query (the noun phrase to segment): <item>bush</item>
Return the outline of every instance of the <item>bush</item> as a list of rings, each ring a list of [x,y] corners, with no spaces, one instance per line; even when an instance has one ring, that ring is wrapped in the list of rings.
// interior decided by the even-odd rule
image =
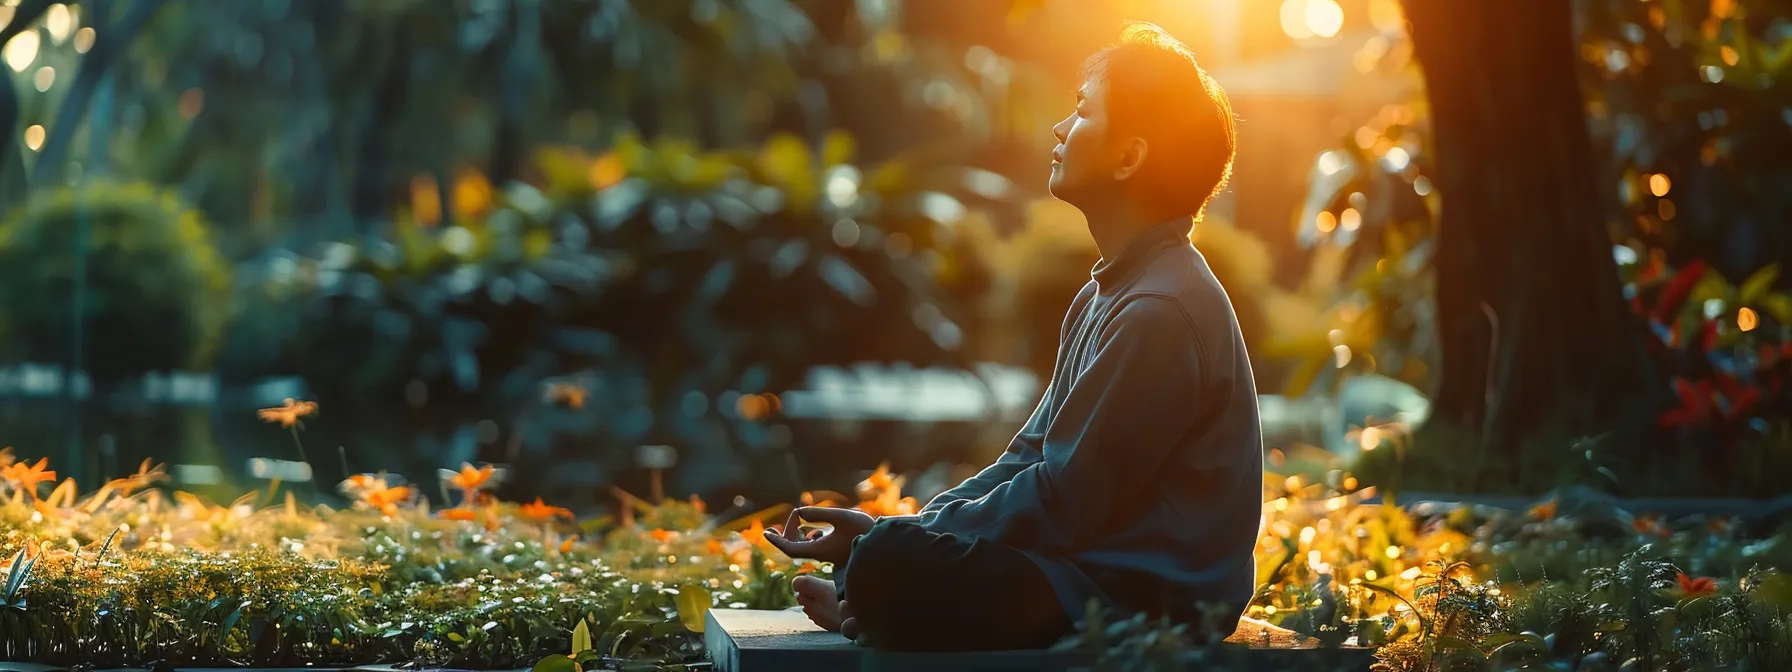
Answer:
[[[81,302],[86,338],[86,369],[96,383],[116,382],[151,371],[202,370],[208,367],[229,314],[225,303],[231,274],[213,245],[211,232],[202,216],[173,193],[145,184],[96,183],[42,193],[0,225],[0,304],[8,308],[0,317],[0,347],[6,361],[67,362],[72,341],[71,312],[74,305],[76,230],[83,217],[88,227],[85,292]]]

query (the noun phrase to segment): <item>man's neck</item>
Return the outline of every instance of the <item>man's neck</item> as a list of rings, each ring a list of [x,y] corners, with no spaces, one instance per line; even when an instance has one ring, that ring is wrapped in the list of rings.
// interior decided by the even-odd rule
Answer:
[[[1111,260],[1124,251],[1138,236],[1155,226],[1169,221],[1178,216],[1157,210],[1139,207],[1134,201],[1103,207],[1082,208],[1088,228],[1103,259]]]

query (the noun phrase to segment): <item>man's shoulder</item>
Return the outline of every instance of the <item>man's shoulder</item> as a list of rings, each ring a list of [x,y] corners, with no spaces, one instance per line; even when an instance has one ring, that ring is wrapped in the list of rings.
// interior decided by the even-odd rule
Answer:
[[[1229,300],[1224,289],[1201,254],[1191,246],[1154,256],[1138,279],[1125,293],[1134,295],[1163,297],[1196,314],[1206,314],[1216,301],[1229,306]]]

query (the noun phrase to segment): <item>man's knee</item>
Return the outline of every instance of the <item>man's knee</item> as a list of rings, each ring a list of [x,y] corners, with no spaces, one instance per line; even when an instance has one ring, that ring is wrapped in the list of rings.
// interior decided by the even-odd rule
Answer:
[[[909,521],[888,520],[880,522],[855,541],[844,571],[844,585],[848,601],[856,603],[886,603],[892,601],[892,596],[899,593],[900,587],[910,582],[910,574],[914,567],[915,538],[925,532]]]

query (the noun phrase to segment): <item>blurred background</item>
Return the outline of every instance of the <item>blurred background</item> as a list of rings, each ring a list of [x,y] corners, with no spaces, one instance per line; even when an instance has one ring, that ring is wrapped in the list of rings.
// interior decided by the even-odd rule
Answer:
[[[1580,482],[1628,493],[1764,496],[1787,491],[1792,465],[1787,379],[1792,305],[1777,266],[1792,257],[1792,25],[1784,2],[1740,0],[1574,0],[1569,11],[1498,10],[1573,39],[1540,65],[1571,86],[1556,102],[1586,124],[1584,137],[1539,128],[1500,137],[1521,159],[1477,178],[1473,152],[1435,153],[1433,116],[1468,114],[1429,91],[1412,37],[1473,30],[1473,16],[1407,16],[1398,0],[8,0],[0,8],[0,59],[11,84],[0,93],[0,440],[84,483],[132,472],[144,458],[167,463],[179,488],[228,498],[275,478],[332,486],[348,474],[385,470],[418,478],[471,461],[507,466],[506,500],[538,495],[577,510],[609,506],[612,487],[721,501],[792,501],[804,490],[845,489],[884,462],[924,498],[994,458],[1032,408],[1050,371],[1060,319],[1097,256],[1080,214],[1044,193],[1053,124],[1072,108],[1080,60],[1116,38],[1124,19],[1151,20],[1186,42],[1231,96],[1240,121],[1236,176],[1194,235],[1235,301],[1256,366],[1271,466],[1340,465],[1398,452],[1362,470],[1419,489],[1516,493]],[[1497,200],[1534,204],[1528,173],[1588,181],[1572,212],[1591,237],[1599,299],[1626,308],[1624,341],[1584,324],[1585,307],[1458,300],[1451,279],[1490,276],[1450,260],[1446,222],[1536,248],[1581,241],[1535,210],[1440,220],[1445,186],[1478,179]],[[1461,429],[1499,413],[1461,412],[1464,396],[1493,405],[1495,369],[1542,361],[1530,380],[1574,380],[1539,353],[1637,346],[1644,384],[1621,387],[1644,411],[1611,441],[1590,430],[1550,434],[1530,415],[1517,435]],[[1524,328],[1517,355],[1483,343],[1455,349],[1438,316],[1459,308],[1479,323],[1485,305],[1500,330]],[[1457,68],[1497,62],[1539,47],[1525,40],[1464,42]],[[1542,296],[1580,283],[1536,257],[1507,252]],[[301,429],[262,422],[254,412],[291,398],[318,402]],[[1495,86],[1473,109],[1494,117],[1537,102]],[[1446,352],[1477,352],[1489,382],[1449,377]],[[1514,383],[1497,394],[1553,410],[1551,396]]]

